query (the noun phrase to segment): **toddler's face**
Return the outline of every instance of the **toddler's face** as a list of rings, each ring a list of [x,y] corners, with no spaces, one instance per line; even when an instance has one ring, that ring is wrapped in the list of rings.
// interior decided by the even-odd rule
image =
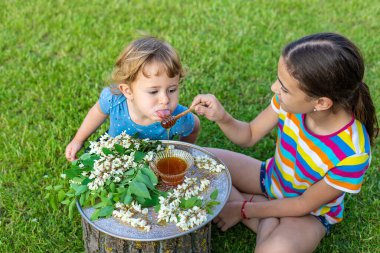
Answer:
[[[278,96],[281,107],[287,112],[292,113],[307,113],[313,111],[314,105],[315,105],[314,100],[309,97],[300,89],[298,85],[298,81],[291,76],[286,67],[284,59],[281,57],[278,64],[278,79],[272,84],[271,89],[274,93]]]
[[[158,64],[153,63],[145,66],[144,73],[148,76],[145,76],[141,70],[135,81],[131,85],[132,98],[129,101],[133,108],[129,108],[130,114],[136,123],[144,125],[152,124],[153,122],[160,121],[163,116],[170,114],[174,111],[178,104],[179,96],[179,75],[172,78],[168,77],[163,67]]]

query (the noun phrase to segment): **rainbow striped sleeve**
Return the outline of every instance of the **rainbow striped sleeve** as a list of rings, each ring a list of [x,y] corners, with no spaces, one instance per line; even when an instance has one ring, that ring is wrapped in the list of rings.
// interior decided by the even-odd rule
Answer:
[[[277,96],[278,95],[274,95],[272,98],[271,103],[273,109],[278,115],[280,112],[280,107],[279,100]]]
[[[327,184],[337,189],[341,190],[345,192],[354,193],[358,193],[360,190],[365,172],[368,167],[370,163],[370,157],[366,152],[361,154],[356,154],[348,157],[339,162],[336,166],[328,171],[324,178]]]

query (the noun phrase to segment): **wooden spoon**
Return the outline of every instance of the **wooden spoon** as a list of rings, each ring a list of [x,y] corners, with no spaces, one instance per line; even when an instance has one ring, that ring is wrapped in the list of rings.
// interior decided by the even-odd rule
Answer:
[[[168,129],[172,127],[176,122],[179,118],[185,115],[191,111],[192,109],[193,111],[193,107],[190,107],[190,108],[175,116],[171,115],[168,116],[164,118],[161,122],[161,126],[166,129]]]

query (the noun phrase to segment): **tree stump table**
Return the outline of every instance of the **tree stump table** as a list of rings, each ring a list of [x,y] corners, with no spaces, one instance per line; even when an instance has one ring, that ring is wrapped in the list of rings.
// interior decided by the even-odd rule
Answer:
[[[208,171],[197,169],[194,164],[187,173],[187,176],[202,178],[207,177],[210,181],[210,185],[208,190],[201,195],[205,198],[208,198],[213,189],[218,189],[218,196],[216,200],[221,203],[214,207],[213,214],[208,214],[207,219],[204,223],[187,231],[180,230],[174,223],[170,223],[165,226],[153,225],[149,232],[145,232],[134,228],[122,223],[114,218],[101,219],[93,221],[90,218],[95,209],[91,208],[83,209],[77,201],[77,207],[82,217],[84,247],[86,252],[92,253],[97,252],[137,253],[170,252],[183,252],[196,253],[211,252],[211,221],[222,209],[228,200],[231,190],[231,177],[227,169],[219,173],[210,175]],[[174,145],[176,149],[182,149],[190,153],[194,156],[202,156],[206,155],[222,164],[224,163],[206,150],[196,145],[174,141],[161,141],[165,144]],[[151,207],[148,215],[155,216],[154,212]]]

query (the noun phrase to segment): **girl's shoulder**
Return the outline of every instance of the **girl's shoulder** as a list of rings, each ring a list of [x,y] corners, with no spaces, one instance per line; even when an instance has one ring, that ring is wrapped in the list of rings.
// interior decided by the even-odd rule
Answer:
[[[112,91],[113,90],[109,87],[107,87],[102,90],[102,91],[99,98],[99,102],[101,110],[106,114],[109,114],[109,111],[114,107],[124,102],[126,99],[124,95],[120,93],[121,94],[118,94]]]

